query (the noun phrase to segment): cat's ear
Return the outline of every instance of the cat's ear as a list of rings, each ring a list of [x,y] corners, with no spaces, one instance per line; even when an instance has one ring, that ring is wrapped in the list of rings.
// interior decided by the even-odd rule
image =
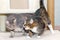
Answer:
[[[16,23],[16,19],[14,19],[14,23]]]
[[[33,19],[30,19],[30,24],[34,23],[33,22]]]
[[[26,21],[24,21],[24,24],[26,24]]]

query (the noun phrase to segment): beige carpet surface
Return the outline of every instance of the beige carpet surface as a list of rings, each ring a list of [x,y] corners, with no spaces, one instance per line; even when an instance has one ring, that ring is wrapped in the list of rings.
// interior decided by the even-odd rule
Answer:
[[[52,34],[51,33],[50,31],[45,31],[43,35],[39,38],[36,37],[32,38],[28,38],[25,36],[20,36],[20,33],[16,33],[15,37],[13,38],[8,37],[10,36],[10,33],[4,32],[5,33],[1,32],[0,33],[0,40],[60,40],[60,31],[56,30],[53,31],[56,33]]]

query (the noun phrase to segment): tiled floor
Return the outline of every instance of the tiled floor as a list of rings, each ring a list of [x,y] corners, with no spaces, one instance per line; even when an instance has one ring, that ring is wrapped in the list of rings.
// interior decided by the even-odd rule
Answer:
[[[53,33],[52,35],[50,31],[45,31],[43,35],[39,38],[36,37],[32,38],[28,38],[25,36],[21,36],[20,33],[16,33],[15,37],[13,38],[8,37],[10,36],[10,33],[4,32],[5,33],[1,32],[0,33],[0,40],[60,40],[60,32],[56,30],[55,31],[54,35]]]

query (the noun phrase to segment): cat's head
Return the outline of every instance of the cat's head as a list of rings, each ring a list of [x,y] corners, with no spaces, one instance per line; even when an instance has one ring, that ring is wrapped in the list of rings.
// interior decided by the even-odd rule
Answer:
[[[29,20],[24,22],[24,27],[27,31],[28,30],[32,29],[38,25],[39,24],[32,19]]]
[[[16,18],[15,17],[11,18],[11,19],[6,21],[6,28],[10,30],[15,28],[16,26]]]

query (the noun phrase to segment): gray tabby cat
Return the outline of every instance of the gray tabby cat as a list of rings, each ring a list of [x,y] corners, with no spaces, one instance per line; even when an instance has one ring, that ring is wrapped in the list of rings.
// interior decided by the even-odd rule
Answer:
[[[24,21],[26,21],[26,19],[31,17],[35,14],[29,13],[21,13],[19,14],[7,14],[6,27],[6,31],[10,31],[11,32],[11,36],[9,37],[14,37],[15,33],[15,32],[19,31],[23,32],[24,31],[23,28]]]

